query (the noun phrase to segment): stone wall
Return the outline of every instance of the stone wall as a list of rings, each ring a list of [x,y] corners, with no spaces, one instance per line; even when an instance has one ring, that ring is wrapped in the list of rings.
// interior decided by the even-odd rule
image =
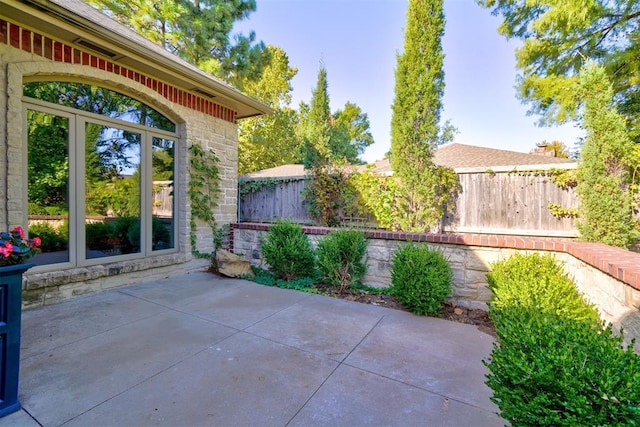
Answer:
[[[99,292],[110,289],[157,279],[162,279],[179,274],[194,271],[202,271],[210,267],[211,261],[202,259],[194,259],[188,260],[184,256],[177,254],[145,258],[133,261],[127,261],[39,273],[30,270],[26,274],[23,281],[23,309],[53,304],[84,295]]]
[[[552,253],[563,264],[568,275],[573,278],[579,291],[598,308],[602,319],[618,328],[624,328],[627,343],[634,337],[640,340],[640,254],[598,244],[520,237],[477,235],[447,235],[366,231],[368,239],[367,260],[368,271],[364,283],[375,286],[389,286],[391,282],[390,272],[393,253],[398,246],[408,241],[422,242],[435,249],[441,250],[450,262],[453,272],[453,291],[451,301],[461,306],[486,309],[491,293],[487,284],[486,275],[493,263],[519,252],[541,252]],[[260,238],[269,228],[268,224],[239,223],[232,226],[233,251],[250,260],[253,265],[267,267],[260,253]],[[332,230],[320,227],[303,227],[313,243]],[[640,351],[640,342],[635,348]]]

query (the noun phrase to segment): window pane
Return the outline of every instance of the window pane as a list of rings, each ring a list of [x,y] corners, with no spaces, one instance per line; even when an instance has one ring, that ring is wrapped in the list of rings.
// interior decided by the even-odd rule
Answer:
[[[174,248],[174,146],[174,141],[153,136],[152,155],[153,204],[152,209],[153,214],[152,227],[152,250],[158,250]]]
[[[31,82],[24,84],[23,95],[33,98],[121,120],[171,132],[175,132],[175,124],[162,114],[145,104],[139,101],[114,91],[91,85],[72,82]]]
[[[93,123],[85,123],[85,207],[86,255],[87,259],[141,252],[140,184],[141,134]]]
[[[30,237],[40,237],[42,241],[40,254],[29,260],[38,265],[69,262],[69,124],[69,119],[42,112],[30,110],[27,113],[28,139],[28,230]]]

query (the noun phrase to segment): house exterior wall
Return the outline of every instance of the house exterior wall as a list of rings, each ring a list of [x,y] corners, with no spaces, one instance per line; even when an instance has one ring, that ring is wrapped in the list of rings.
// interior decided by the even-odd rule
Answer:
[[[190,239],[190,207],[187,190],[189,179],[188,146],[195,144],[214,151],[220,160],[219,167],[222,193],[214,213],[218,225],[235,221],[237,208],[237,135],[236,112],[190,93],[110,61],[51,39],[45,34],[37,34],[5,21],[0,17],[0,229],[5,230],[27,223],[27,168],[25,128],[22,99],[23,83],[27,81],[50,80],[66,80],[92,84],[120,92],[140,100],[168,117],[177,124],[176,157],[176,217],[178,224],[175,253],[89,267],[43,272],[33,269],[25,275],[25,306],[41,305],[60,300],[64,294],[93,292],[101,288],[131,283],[131,275],[153,277],[152,269],[178,272],[202,267],[202,261],[193,260]],[[213,235],[209,226],[197,222],[196,249],[204,253],[213,251]],[[167,266],[184,263],[191,264],[172,269]],[[70,291],[63,290],[68,285]]]

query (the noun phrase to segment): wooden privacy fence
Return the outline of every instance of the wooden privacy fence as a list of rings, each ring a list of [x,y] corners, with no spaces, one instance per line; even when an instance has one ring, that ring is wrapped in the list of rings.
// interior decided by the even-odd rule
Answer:
[[[554,204],[563,208],[578,209],[578,199],[574,188],[561,188],[554,183],[550,175],[533,172],[487,172],[457,172],[461,188],[457,198],[455,210],[447,214],[443,220],[444,232],[510,234],[564,237],[572,237],[577,235],[573,217],[557,217],[552,215],[548,205]],[[251,187],[254,191],[244,192],[239,199],[239,222],[273,222],[283,218],[305,224],[312,224],[313,220],[306,211],[303,203],[302,190],[306,187],[309,177],[270,178],[266,179],[242,177],[239,181],[252,182],[247,188]],[[261,181],[268,184],[260,185]]]
[[[462,190],[457,198],[455,210],[447,214],[444,220],[444,227],[446,232],[459,232],[557,236],[571,237],[577,235],[573,217],[555,217],[548,206],[555,204],[563,208],[578,209],[578,199],[574,188],[561,188],[555,184],[550,175],[527,172],[474,172],[474,173],[457,173]]]
[[[306,187],[309,177],[301,176],[299,177],[273,178],[248,178],[240,177],[239,182],[240,191],[239,204],[239,222],[273,222],[279,219],[286,219],[303,224],[313,224],[313,220],[309,215],[304,205],[303,191]],[[249,190],[244,191],[242,182],[251,183],[245,187]]]

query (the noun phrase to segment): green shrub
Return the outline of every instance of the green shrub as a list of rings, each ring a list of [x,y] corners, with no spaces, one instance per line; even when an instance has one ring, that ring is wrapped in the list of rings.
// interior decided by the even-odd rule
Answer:
[[[288,281],[290,281],[303,277],[313,277],[315,262],[313,249],[307,236],[303,233],[302,228],[299,224],[295,224],[288,221],[280,221],[272,226],[263,238],[261,246],[262,254],[269,265],[271,271],[275,277]]]
[[[86,243],[88,249],[97,250],[112,249],[113,245],[111,241],[115,236],[115,231],[113,227],[110,223],[97,222],[95,223],[86,223]]]
[[[28,230],[30,238],[36,237],[40,237],[42,242],[40,248],[41,252],[51,252],[65,250],[68,248],[68,223],[57,229],[47,223],[36,224],[30,225]]]
[[[613,335],[610,328],[602,330],[589,320],[577,320],[538,310],[531,307],[513,307],[498,316],[493,316],[500,343],[495,344],[489,362],[485,362],[488,369],[487,384],[493,391],[492,401],[500,407],[500,415],[515,426],[611,426],[640,425],[640,358],[630,347],[624,350],[621,338]]]
[[[595,309],[586,303],[573,284],[551,256],[534,255],[517,255],[495,264],[487,277],[494,295],[489,305],[498,339],[486,364],[489,372],[486,383],[494,390],[492,399],[500,408],[501,416],[515,426],[609,426],[640,425],[640,356],[634,353],[631,346],[625,349],[622,344],[622,337],[614,335],[610,327],[603,329]]]
[[[578,320],[589,319],[595,322],[600,323],[597,311],[593,306],[587,304],[577,290],[575,283],[564,272],[561,265],[550,255],[533,254],[524,255],[516,254],[509,258],[495,263],[487,275],[488,287],[494,292],[490,303],[493,313],[503,308],[511,309],[513,306],[534,307],[539,310]]]
[[[267,286],[273,286],[285,289],[291,289],[311,293],[319,293],[315,286],[315,280],[310,277],[305,277],[291,281],[287,281],[275,278],[271,272],[252,266],[252,270],[254,273],[254,277],[247,277],[248,280],[252,280],[259,284]]]
[[[431,315],[437,314],[444,301],[451,293],[452,273],[448,262],[441,252],[432,250],[427,245],[407,244],[396,249],[393,257],[391,275],[392,292],[405,307],[414,313],[420,315],[424,314]]]
[[[338,287],[340,292],[342,292],[353,285],[361,284],[361,280],[366,272],[366,265],[363,261],[366,254],[367,241],[363,233],[353,230],[340,230],[331,233],[319,241],[316,251],[318,269],[323,281],[330,286]]]

